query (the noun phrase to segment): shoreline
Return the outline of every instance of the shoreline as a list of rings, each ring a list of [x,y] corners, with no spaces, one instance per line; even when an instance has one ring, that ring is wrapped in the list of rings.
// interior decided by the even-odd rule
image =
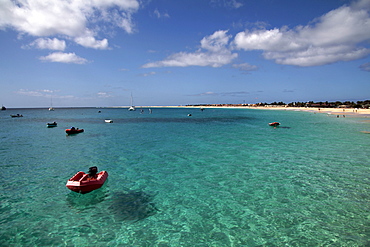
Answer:
[[[267,110],[271,110],[294,111],[301,111],[317,113],[325,113],[331,115],[338,115],[342,117],[343,115],[348,116],[355,117],[353,116],[360,117],[366,117],[364,118],[370,117],[370,109],[350,108],[329,108],[307,107],[294,107],[274,106],[180,106],[178,107],[191,108],[201,108],[208,109],[212,108],[231,109],[246,109]]]
[[[370,109],[356,108],[330,108],[308,107],[296,107],[274,106],[211,106],[203,105],[205,106],[199,105],[178,105],[176,106],[136,106],[137,109],[144,108],[177,108],[200,109],[244,109],[267,110],[295,111],[301,111],[317,113],[325,113],[329,115],[338,115],[341,117],[345,116],[352,117],[359,117],[370,118]],[[93,106],[91,107],[55,107],[55,109],[59,109],[92,108],[100,109],[109,108],[127,108],[130,106],[113,106],[99,107]],[[28,108],[9,108],[6,110],[36,109],[48,109],[45,107],[32,107]],[[6,112],[5,110],[1,112]]]

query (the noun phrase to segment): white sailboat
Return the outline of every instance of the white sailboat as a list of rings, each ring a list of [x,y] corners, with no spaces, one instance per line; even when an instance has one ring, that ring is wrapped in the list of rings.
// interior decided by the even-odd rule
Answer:
[[[50,106],[48,110],[50,111],[54,111],[54,108],[52,106],[52,97],[51,100],[51,108]]]
[[[130,111],[135,111],[136,109],[134,105],[133,104],[133,97],[131,92],[131,106],[127,109]]]

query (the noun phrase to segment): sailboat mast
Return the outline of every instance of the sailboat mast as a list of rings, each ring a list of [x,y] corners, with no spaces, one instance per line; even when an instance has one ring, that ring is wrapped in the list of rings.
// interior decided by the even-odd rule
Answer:
[[[52,95],[51,97],[51,106],[49,107],[49,111],[54,111],[54,109],[52,105]]]
[[[133,97],[131,92],[131,105],[128,110],[131,111],[135,111],[136,110],[134,105],[133,104]]]

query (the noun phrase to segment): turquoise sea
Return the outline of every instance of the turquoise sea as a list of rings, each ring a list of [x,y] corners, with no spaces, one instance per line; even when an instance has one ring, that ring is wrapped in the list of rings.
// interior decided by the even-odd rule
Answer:
[[[125,109],[101,108],[57,109],[53,112],[46,109],[10,109],[0,112],[0,179],[0,246],[221,246],[370,246],[370,135],[360,131],[370,131],[370,119],[346,118],[306,112],[257,110],[247,109],[215,109],[153,108],[152,114],[146,109],[130,112]],[[102,188],[84,195],[72,192],[65,187],[66,181],[79,170],[87,172],[90,165],[109,172],[109,178]],[[72,126],[85,129],[84,133],[66,137],[65,129]],[[58,122],[58,127],[46,129],[46,122]],[[281,127],[274,128],[267,125],[274,121],[282,122]],[[24,118],[11,118],[10,114],[22,114]],[[105,123],[103,119],[112,119],[114,123]]]

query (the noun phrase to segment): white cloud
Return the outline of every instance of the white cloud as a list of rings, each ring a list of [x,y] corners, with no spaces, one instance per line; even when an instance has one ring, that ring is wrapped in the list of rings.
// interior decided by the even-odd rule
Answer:
[[[239,8],[243,6],[243,4],[235,0],[212,0],[210,1],[211,5],[225,7],[235,9]]]
[[[146,64],[142,66],[143,68],[160,67],[176,67],[199,66],[203,66],[220,67],[224,65],[229,63],[238,56],[236,53],[232,53],[227,47],[229,42],[230,36],[226,35],[227,31],[220,30],[209,36],[205,37],[201,40],[201,49],[193,53],[180,52],[172,55],[161,61],[154,62]]]
[[[239,97],[244,96],[249,94],[250,93],[245,91],[233,92],[224,92],[218,93],[212,92],[208,91],[210,92],[199,93],[201,94],[190,95],[193,96],[226,96]]]
[[[279,64],[291,65],[304,66],[316,66],[328,64],[340,61],[350,61],[362,58],[370,53],[369,49],[363,48],[356,49],[356,48],[349,46],[332,46],[330,47],[309,47],[304,50],[287,52],[281,53],[273,51],[274,52],[265,52],[264,57],[267,59],[272,59]]]
[[[49,97],[54,93],[60,91],[58,90],[51,90],[47,89],[35,90],[21,89],[19,90],[14,93],[19,94],[26,96],[39,97]]]
[[[247,63],[242,63],[244,64],[234,64],[231,66],[242,71],[253,71],[258,70],[258,67],[254,65],[251,65]]]
[[[97,49],[107,49],[108,47],[108,40],[106,39],[100,40],[100,41],[95,39],[95,37],[88,31],[86,31],[86,35],[77,37],[74,40],[76,43],[81,45],[85,47]]]
[[[368,63],[362,64],[360,67],[361,70],[365,71],[370,72],[370,62]]]
[[[197,94],[189,95],[190,96],[200,97],[207,96],[213,96],[211,97],[215,96],[219,96],[219,93],[217,93],[209,91],[210,92],[206,92]]]
[[[61,91],[59,90],[40,89],[35,90],[23,89],[18,89],[20,90],[13,92],[16,94],[20,94],[18,95],[33,97],[46,98],[50,99],[51,96],[54,99],[66,99],[70,100],[75,99],[79,99],[75,96],[71,95],[60,95],[54,94]]]
[[[60,40],[56,38],[51,39],[47,38],[39,38],[37,39],[28,46],[33,47],[34,47],[38,49],[42,49],[57,50],[63,51],[66,47],[66,44],[64,40]]]
[[[282,51],[296,50],[296,49],[300,48],[300,44],[298,44],[294,32],[285,30],[285,28],[279,29],[275,28],[270,30],[256,30],[252,32],[246,31],[238,33],[235,37],[234,42],[237,48],[247,50],[258,50],[273,51],[277,50]]]
[[[55,90],[43,89],[44,90],[40,90],[38,91],[46,93],[51,94],[55,92],[59,92],[59,90]]]
[[[195,96],[217,96],[220,94],[213,92],[209,91],[207,92],[206,92],[194,95]]]
[[[148,76],[154,75],[157,73],[153,71],[152,72],[146,73],[141,74],[141,76],[147,77]]]
[[[18,91],[14,93],[20,94],[25,96],[40,97],[45,95],[42,92],[38,91],[31,91],[23,89],[21,89]]]
[[[40,57],[40,60],[50,62],[72,63],[79,64],[84,64],[88,62],[89,61],[85,59],[78,56],[74,53],[68,53],[56,52],[48,55],[49,56]]]
[[[231,7],[236,9],[242,7],[243,5],[243,4],[235,0],[229,0],[231,1],[227,1],[228,5]]]
[[[160,10],[156,9],[155,9],[153,13],[154,13],[154,14],[158,19],[163,18],[170,18],[169,14],[167,13],[162,13],[158,11]]]
[[[234,44],[237,49],[242,49],[247,51],[254,50],[262,50],[264,58],[275,60],[275,63],[302,66],[313,66],[327,64],[342,61],[348,61],[362,58],[370,54],[370,49],[359,46],[370,41],[370,15],[369,17],[370,4],[370,0],[360,0],[349,6],[343,6],[328,13],[314,20],[311,25],[303,26],[299,26],[293,29],[285,27],[268,30],[264,29],[240,32],[235,37]]]
[[[113,97],[111,94],[111,92],[98,92],[97,95],[99,98],[109,98]]]
[[[242,91],[238,92],[223,92],[219,94],[222,96],[229,96],[238,97],[242,97],[249,94],[250,93],[245,91]]]
[[[204,37],[201,41],[201,48],[205,49],[211,52],[221,52],[227,50],[226,47],[227,44],[228,46],[229,38],[230,40],[231,36],[227,35],[227,31],[223,30],[219,30],[221,31],[216,31],[216,32],[209,36]]]
[[[166,60],[150,63],[143,65],[143,68],[162,67],[178,67],[199,66],[203,66],[220,67],[226,64],[229,64],[233,59],[237,57],[237,54],[232,54],[229,52],[224,54],[206,53],[199,52],[193,53],[188,53],[180,52],[169,56]]]
[[[99,41],[96,40],[93,25],[99,22],[106,22],[111,25],[119,27],[125,30],[126,32],[131,33],[133,29],[131,18],[132,13],[138,10],[140,3],[136,0],[83,0],[71,0],[67,1],[53,0],[44,1],[42,0],[0,0],[0,29],[13,28],[19,32],[25,34],[42,37],[61,35],[70,38],[83,46],[98,49],[107,49],[108,43],[106,39]]]

